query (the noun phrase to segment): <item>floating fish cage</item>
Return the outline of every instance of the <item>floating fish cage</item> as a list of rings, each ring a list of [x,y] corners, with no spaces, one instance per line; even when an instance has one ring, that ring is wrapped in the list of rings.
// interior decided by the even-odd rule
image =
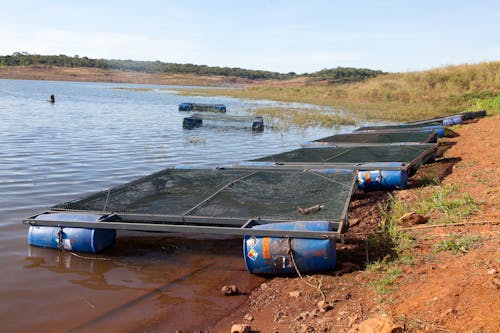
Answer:
[[[431,118],[433,119],[422,120],[411,122],[405,123],[408,125],[421,125],[434,124],[436,123],[441,124],[444,126],[451,126],[459,124],[463,122],[463,121],[485,117],[487,114],[486,110],[482,110],[478,111],[467,111],[459,113],[441,117]]]
[[[188,111],[209,112],[217,112],[224,113],[228,110],[224,104],[212,104],[190,103],[180,103],[178,109],[180,111]]]
[[[423,143],[436,143],[438,138],[437,132],[433,130],[426,131],[412,131],[376,132],[372,132],[364,133],[364,132],[344,134],[338,134],[313,141],[304,143],[303,146],[316,146],[320,145],[341,146],[357,146],[361,145],[366,146],[407,145],[413,145]]]
[[[354,130],[355,133],[362,132],[378,132],[382,133],[383,132],[387,133],[394,132],[399,132],[404,131],[410,133],[410,132],[431,131],[436,131],[439,138],[449,136],[454,136],[453,131],[446,129],[441,123],[437,123],[433,123],[425,124],[401,124],[395,125],[373,126],[365,126]]]
[[[239,167],[261,167],[291,169],[295,168],[302,169],[313,169],[322,168],[354,170],[358,172],[358,187],[367,190],[386,190],[407,188],[407,181],[409,177],[413,176],[422,164],[433,162],[435,158],[437,144],[419,144],[417,145],[401,145],[334,147],[324,146],[303,148],[260,158],[238,164]]]
[[[352,170],[299,170],[232,168],[226,169],[188,169],[178,168],[164,170],[128,183],[81,198],[54,206],[49,210],[23,220],[30,228],[28,240],[30,245],[76,251],[98,252],[113,244],[116,230],[234,235],[244,236],[244,254],[247,267],[253,273],[268,273],[272,274],[293,273],[295,268],[305,272],[335,268],[335,239],[339,239],[347,228],[347,209],[356,181],[356,173]],[[290,243],[287,249],[288,257],[283,261],[283,252],[274,245],[285,241]],[[297,267],[292,266],[290,254],[294,254]],[[306,243],[296,239],[308,239]]]
[[[484,117],[487,115],[487,111],[485,110],[481,110],[479,111],[467,111],[459,113],[458,115],[460,115],[464,121],[471,120]]]
[[[250,128],[254,132],[262,132],[264,129],[264,121],[262,117],[258,116],[254,117],[250,116],[235,115],[219,114],[192,114],[192,115],[183,119],[183,128],[188,129],[193,129],[199,127],[203,125],[204,121],[209,123],[215,126],[224,126],[240,128]]]

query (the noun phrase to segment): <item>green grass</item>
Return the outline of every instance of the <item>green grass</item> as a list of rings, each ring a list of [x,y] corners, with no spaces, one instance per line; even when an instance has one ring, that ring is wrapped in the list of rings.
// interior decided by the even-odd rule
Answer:
[[[394,291],[397,287],[396,280],[402,275],[402,271],[398,264],[396,264],[393,262],[389,263],[385,257],[384,259],[378,260],[371,263],[366,267],[366,271],[372,274],[378,274],[377,278],[369,282],[369,286],[374,292],[380,296],[388,295]]]
[[[450,234],[445,240],[439,242],[434,245],[434,252],[437,253],[446,251],[450,251],[456,254],[459,253],[463,254],[468,253],[469,249],[474,248],[481,244],[483,240],[480,236],[476,235],[466,236],[462,236],[454,234]]]
[[[366,269],[368,273],[378,272],[378,276],[369,283],[373,291],[380,296],[390,294],[398,286],[395,282],[401,274],[401,265],[412,265],[415,261],[413,250],[417,246],[417,242],[410,232],[402,230],[400,218],[405,214],[412,211],[424,215],[434,213],[435,217],[432,223],[442,223],[459,222],[463,217],[468,216],[478,209],[478,205],[469,194],[463,193],[457,185],[438,185],[425,192],[418,200],[399,200],[390,195],[387,203],[383,204],[379,203],[378,208],[382,216],[380,231],[369,236],[367,243],[371,262],[367,264]],[[457,237],[453,236],[435,245],[435,252],[451,250],[465,253],[468,249],[479,241],[476,237]]]
[[[377,205],[382,216],[381,231],[370,235],[367,242],[371,261],[366,265],[366,272],[372,274],[374,272],[376,277],[369,283],[370,288],[378,295],[382,297],[393,292],[397,287],[396,279],[402,275],[401,266],[413,264],[414,260],[411,250],[415,247],[416,243],[409,233],[399,229],[400,222],[399,219],[405,212],[405,208],[402,202],[390,196],[388,203]],[[383,299],[378,300],[383,302]]]
[[[368,241],[372,251],[375,255],[379,254],[384,256],[390,255],[394,259],[396,259],[403,263],[411,263],[413,259],[412,258],[411,251],[415,245],[415,241],[409,233],[400,230],[400,217],[409,212],[404,202],[389,195],[389,201],[385,204],[378,204],[378,208],[382,216],[381,229],[381,233],[375,234],[370,237]],[[389,251],[383,252],[389,249]]]
[[[440,186],[432,191],[428,196],[422,198],[414,209],[418,213],[424,215],[435,213],[430,221],[431,224],[456,223],[462,221],[466,217],[471,215],[479,209],[479,205],[469,194],[463,191],[458,185],[446,185]]]

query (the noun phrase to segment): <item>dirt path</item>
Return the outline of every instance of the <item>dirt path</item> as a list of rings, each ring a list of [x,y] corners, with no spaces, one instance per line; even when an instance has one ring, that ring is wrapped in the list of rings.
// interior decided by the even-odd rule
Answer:
[[[498,161],[500,141],[497,129],[500,125],[500,116],[487,118],[455,128],[459,136],[440,143],[446,150],[435,163],[422,167],[414,178],[409,189],[392,193],[398,202],[416,205],[445,193],[453,198],[467,198],[467,203],[450,208],[457,210],[471,206],[471,211],[459,212],[464,215],[451,226],[427,227],[442,217],[442,213],[430,213],[428,223],[407,231],[411,243],[410,252],[412,259],[405,261],[400,258],[396,266],[389,257],[373,263],[376,258],[366,249],[370,235],[380,228],[382,217],[376,203],[387,204],[389,195],[383,192],[356,193],[350,205],[350,227],[345,244],[338,244],[338,267],[336,271],[299,278],[295,277],[274,278],[253,291],[245,305],[211,328],[209,332],[229,332],[233,323],[248,323],[254,332],[392,332],[381,327],[365,330],[368,323],[374,325],[390,321],[394,331],[417,332],[500,332],[500,254],[498,250],[500,225],[499,194],[500,190]],[[320,302],[323,298],[318,288],[324,293],[327,306]],[[372,262],[367,269],[367,254]],[[470,223],[460,226],[456,222]]]

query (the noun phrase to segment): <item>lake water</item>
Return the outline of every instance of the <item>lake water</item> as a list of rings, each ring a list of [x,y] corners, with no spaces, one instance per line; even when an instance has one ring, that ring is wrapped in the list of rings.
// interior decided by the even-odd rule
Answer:
[[[178,104],[186,101],[227,104],[229,114],[243,114],[245,109],[274,102],[241,100],[232,98],[182,97],[168,91],[166,86],[14,80],[0,80],[0,328],[6,332],[169,332],[177,329],[192,330],[206,328],[246,300],[247,296],[225,297],[219,294],[223,284],[235,284],[244,292],[249,293],[262,279],[246,272],[242,252],[242,240],[237,237],[181,237],[177,235],[119,232],[116,245],[99,256],[105,259],[82,258],[54,250],[27,246],[27,226],[21,224],[22,219],[40,212],[53,205],[83,196],[177,164],[214,165],[227,164],[298,148],[300,143],[333,134],[333,130],[318,128],[302,131],[292,129],[282,132],[267,129],[262,133],[253,133],[246,127],[223,127],[212,124],[193,130],[182,130],[182,119],[188,114],[177,111]],[[122,88],[153,88],[146,92]],[[50,94],[55,94],[56,104],[48,103]],[[349,131],[353,128],[341,128],[340,131]]]

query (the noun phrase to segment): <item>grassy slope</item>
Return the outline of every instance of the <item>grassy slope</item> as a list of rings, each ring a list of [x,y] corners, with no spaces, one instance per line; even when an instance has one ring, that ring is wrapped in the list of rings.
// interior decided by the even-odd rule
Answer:
[[[295,83],[287,84],[266,83],[251,86],[243,89],[221,90],[202,90],[190,92],[195,94],[202,93],[212,95],[221,95],[245,98],[268,99],[289,102],[300,102],[350,110],[360,117],[366,119],[381,119],[399,121],[415,120],[450,114],[466,110],[488,109],[489,113],[495,114],[500,112],[500,62],[494,62],[445,67],[426,71],[383,75],[358,83],[351,84],[329,85],[322,82],[305,82],[300,86]]]

